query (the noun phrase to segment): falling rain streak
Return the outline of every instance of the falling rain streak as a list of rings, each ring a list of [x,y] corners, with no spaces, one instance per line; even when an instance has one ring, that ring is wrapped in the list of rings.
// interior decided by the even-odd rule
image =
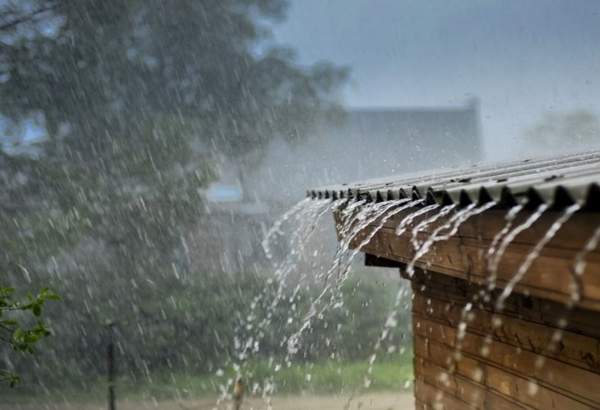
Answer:
[[[478,206],[474,203],[458,210],[456,205],[440,206],[436,204],[423,206],[423,200],[402,200],[374,203],[363,200],[339,200],[330,202],[330,206],[324,206],[321,200],[318,206],[307,205],[305,200],[283,216],[269,232],[267,238],[272,237],[282,224],[293,215],[302,215],[301,219],[309,216],[313,223],[300,223],[295,233],[290,236],[295,241],[304,241],[309,237],[319,218],[330,211],[337,213],[340,242],[333,261],[328,270],[317,275],[323,282],[323,289],[312,301],[300,327],[284,339],[288,347],[287,363],[297,353],[302,342],[302,336],[311,326],[315,318],[323,317],[324,312],[331,307],[344,281],[348,276],[353,260],[394,217],[409,209],[416,208],[402,217],[394,229],[395,235],[401,235],[409,230],[411,243],[415,249],[415,254],[406,267],[406,272],[410,277],[414,274],[417,263],[429,253],[437,243],[449,240],[457,235],[461,226],[471,218],[497,206],[496,202],[491,201]],[[517,205],[506,211],[504,224],[494,236],[485,254],[488,270],[486,290],[475,295],[473,301],[463,306],[456,334],[455,361],[461,358],[461,346],[468,324],[474,317],[473,306],[479,299],[489,301],[492,292],[496,287],[499,264],[510,245],[519,234],[530,228],[538,221],[548,208],[548,204],[542,204],[515,227],[515,219],[524,210],[524,205]],[[502,311],[505,302],[515,288],[522,280],[545,246],[553,239],[560,229],[580,208],[577,203],[565,209],[550,226],[542,237],[528,253],[516,271],[507,282],[495,303],[496,311]],[[364,387],[368,388],[371,384],[370,377],[378,354],[391,332],[397,325],[396,314],[402,302],[408,294],[404,286],[398,292],[380,334],[374,342],[364,379]],[[581,276],[585,267],[585,256],[599,245],[600,239],[600,228],[598,228],[575,259],[573,272],[572,305],[581,297],[577,277]],[[356,397],[356,390],[346,402],[346,409]],[[291,272],[289,260],[282,271]],[[495,318],[493,326],[501,326],[501,320]],[[276,275],[277,280],[282,281],[285,275]],[[561,337],[558,333],[551,340],[556,341]],[[491,340],[491,335],[484,339],[489,344]],[[301,210],[309,206],[310,211]],[[324,301],[329,293],[330,299]],[[268,250],[268,238],[265,246]],[[414,228],[408,229],[414,223]]]
[[[534,261],[538,258],[542,250],[552,239],[563,225],[565,223],[571,218],[571,216],[581,208],[577,203],[568,207],[563,213],[550,227],[545,233],[541,240],[537,242],[533,249],[529,251],[525,259],[519,267],[517,271],[512,278],[508,281],[496,302],[496,309],[501,312],[504,308],[504,304],[506,300],[510,295],[515,286],[522,280]],[[534,215],[543,213],[547,207],[540,206]]]

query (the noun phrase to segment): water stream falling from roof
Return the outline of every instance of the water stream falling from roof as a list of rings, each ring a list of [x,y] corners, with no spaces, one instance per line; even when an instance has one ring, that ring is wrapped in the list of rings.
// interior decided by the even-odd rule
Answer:
[[[468,325],[474,319],[474,315],[470,312],[477,301],[482,300],[485,302],[489,302],[492,290],[495,288],[495,278],[492,271],[498,268],[494,263],[498,245],[503,238],[509,233],[513,225],[515,219],[524,206],[519,204],[509,209],[504,218],[505,223],[501,230],[495,234],[489,247],[486,254],[488,274],[486,277],[486,287],[479,292],[474,294],[470,302],[465,303],[461,310],[456,330],[457,338],[454,353],[454,360],[460,359],[463,338],[466,333]],[[501,324],[500,319],[496,317],[496,323]],[[457,364],[451,363],[451,368]]]
[[[508,233],[516,215],[524,208],[519,205],[510,209],[507,214],[505,226],[496,234],[487,252],[487,257],[491,259],[490,266],[491,271],[488,280],[487,292],[475,294],[472,301],[467,303],[461,310],[461,314],[457,327],[454,353],[451,371],[455,371],[457,362],[462,358],[462,346],[469,323],[474,319],[475,314],[471,312],[475,303],[481,298],[485,301],[489,301],[491,293],[496,286],[497,271],[500,258],[495,253],[496,246],[502,238],[502,245],[496,252],[504,253],[507,247],[517,235],[532,226],[535,221],[539,219],[548,207],[541,204],[533,214],[520,225]],[[581,207],[577,204],[574,204],[564,210],[547,230],[542,237],[528,253],[525,258],[495,301],[495,312],[491,324],[491,333],[484,338],[484,343],[481,349],[481,354],[485,356],[489,353],[493,339],[493,332],[502,326],[504,320],[497,314],[502,312],[507,298],[511,295],[514,288],[523,278],[544,247],[553,239],[560,229]],[[562,330],[566,324],[566,319],[564,318],[557,323],[559,327],[553,334],[549,345],[545,347],[543,351],[553,351],[562,336]],[[530,381],[530,387],[537,392],[537,385],[536,381]],[[536,362],[536,367],[542,367],[543,359]]]
[[[582,291],[581,278],[585,271],[587,264],[586,258],[590,252],[596,250],[600,241],[600,225],[594,231],[590,238],[586,241],[584,246],[580,252],[576,255],[572,272],[571,296],[569,305],[572,306],[579,302],[582,296]]]
[[[582,207],[578,204],[573,204],[564,210],[562,214],[557,218],[539,241],[535,245],[533,249],[529,251],[525,259],[519,267],[517,271],[505,286],[496,302],[496,309],[500,311],[504,310],[504,304],[506,300],[510,295],[517,284],[522,280],[534,261],[538,258],[542,250],[554,237],[559,230],[572,216],[576,212]],[[540,206],[536,212],[542,213],[547,207]]]
[[[498,266],[507,248],[520,233],[528,229],[541,217],[548,207],[548,205],[544,203],[539,205],[537,209],[523,222],[512,229],[503,237],[496,251],[492,256],[490,263],[490,270],[489,277],[490,277],[488,290],[491,291],[495,289],[498,271]]]
[[[487,280],[488,285],[486,295],[484,295],[484,300],[488,298],[496,287],[498,268],[501,259],[509,246],[519,234],[532,226],[543,214],[548,208],[548,204],[541,204],[524,222],[511,229],[515,217],[523,207],[516,206],[510,209],[505,217],[506,223],[502,230],[496,234],[488,250],[487,255],[489,259],[489,274]],[[461,316],[456,329],[456,337],[453,356],[450,365],[450,373],[454,372],[458,363],[462,358],[462,348],[468,325],[474,318],[474,314],[471,312],[475,303],[481,295],[475,294],[472,301],[465,304],[461,311]],[[489,345],[492,339],[490,334],[485,339],[485,345],[482,349],[482,354],[486,354],[489,350]],[[492,323],[493,326],[497,328],[503,325],[501,319],[496,316]]]
[[[397,236],[401,236],[407,229],[407,228],[416,218],[420,216],[436,209],[441,205],[433,204],[424,207],[412,213],[407,216],[400,222],[396,228],[395,232]]]
[[[592,234],[586,241],[582,249],[576,255],[573,262],[573,266],[570,271],[571,275],[570,294],[569,300],[566,304],[566,310],[563,315],[556,322],[557,327],[553,332],[549,343],[544,349],[542,353],[553,353],[559,351],[559,346],[564,334],[565,329],[569,323],[570,317],[582,297],[583,286],[582,281],[582,277],[585,271],[587,264],[586,258],[590,252],[595,250],[600,242],[600,226],[595,228]]]
[[[419,223],[412,229],[411,234],[411,242],[415,251],[416,251],[420,248],[422,244],[419,240],[419,233],[426,230],[430,226],[440,219],[448,214],[457,207],[457,204],[452,204],[443,207],[438,213],[433,215],[430,217],[425,219]]]
[[[491,201],[478,206],[474,204],[458,209],[458,205],[441,206],[437,204],[425,205],[422,199],[413,200],[405,199],[377,202],[351,199],[300,201],[283,215],[266,234],[263,246],[269,258],[273,258],[273,243],[284,235],[283,225],[296,225],[287,237],[292,249],[283,260],[277,264],[272,281],[277,290],[274,297],[266,302],[267,292],[262,292],[253,300],[243,324],[248,334],[237,345],[236,354],[231,364],[238,374],[243,374],[246,361],[261,349],[261,342],[267,332],[276,308],[285,297],[291,306],[300,284],[289,298],[284,291],[289,285],[288,279],[304,251],[306,243],[316,229],[321,218],[331,212],[337,215],[338,248],[328,269],[316,273],[315,280],[319,281],[320,290],[312,300],[297,328],[289,334],[280,335],[281,345],[286,347],[287,354],[282,362],[288,366],[303,344],[303,335],[313,327],[316,320],[323,318],[328,309],[341,307],[343,303],[341,296],[343,283],[349,276],[354,259],[394,217],[411,209],[397,224],[394,230],[395,235],[402,235],[410,229],[410,242],[416,251],[405,270],[408,276],[414,275],[416,266],[438,243],[455,237],[466,221],[495,207],[498,203]],[[489,301],[496,284],[499,266],[503,256],[518,235],[533,226],[550,207],[542,203],[520,223],[515,224],[516,217],[526,208],[521,204],[506,210],[505,223],[494,236],[484,256],[489,275],[485,276],[486,284],[461,310],[455,337],[453,364],[449,364],[451,373],[462,356],[462,345],[469,322],[473,320],[475,303],[480,300]],[[524,277],[543,249],[555,236],[563,225],[581,208],[576,204],[567,208],[556,219],[542,237],[528,253],[495,302],[495,309],[501,312],[508,297]],[[368,358],[363,387],[368,389],[371,384],[373,367],[381,350],[398,323],[397,316],[399,307],[409,294],[405,288],[400,288]],[[575,259],[571,292],[571,308],[581,299],[581,289],[578,279],[585,269],[585,257],[600,243],[600,226],[588,240]],[[258,389],[269,406],[272,393],[276,390],[274,378],[270,376]],[[260,308],[266,310],[266,316],[258,323],[255,311]],[[552,338],[552,344],[561,340],[562,326]],[[502,322],[496,315],[492,321],[492,329],[501,326]],[[357,391],[353,391],[345,405],[347,409],[356,397]],[[221,388],[224,394],[231,388],[231,378]],[[485,338],[482,352],[492,340],[491,334]],[[549,352],[554,348],[548,345]]]
[[[306,211],[309,207],[306,205],[313,201],[309,198],[305,198],[292,207],[273,223],[272,227],[268,230],[262,242],[262,245],[266,255],[269,259],[273,257],[270,250],[270,244],[271,240],[274,235],[280,235],[284,233],[281,230],[281,226],[293,216],[302,211]]]
[[[362,251],[364,247],[368,245],[379,231],[385,226],[386,222],[399,213],[418,205],[422,203],[421,199],[410,201],[407,198],[395,201],[391,201],[390,207],[386,207],[384,211],[373,221],[379,220],[377,224],[373,228],[357,246],[351,251],[349,256],[346,261],[345,265],[341,272],[340,277],[345,277],[348,273],[355,257]],[[355,236],[360,232],[359,230]]]
[[[294,214],[297,227],[291,232],[289,241],[291,249],[287,256],[276,266],[273,280],[277,285],[277,290],[268,307],[266,318],[258,324],[258,330],[264,329],[268,324],[273,312],[282,298],[288,275],[293,272],[297,262],[304,250],[304,245],[310,238],[323,215],[332,209],[336,209],[344,200],[333,201],[321,200],[307,206],[303,200],[293,208],[293,213],[287,213],[277,221],[278,228]],[[241,348],[237,353],[239,360],[244,361],[250,350],[256,352],[260,349],[260,336],[255,335],[240,343]],[[249,331],[255,326],[254,322],[256,318],[255,313],[256,308],[263,303],[267,293],[266,288],[252,301],[249,312],[243,325]],[[270,248],[269,238],[262,243],[265,250]]]
[[[487,278],[488,287],[493,288],[495,285],[495,279],[492,279],[493,275],[492,272],[497,268],[497,264],[494,263],[497,252],[497,247],[500,242],[509,232],[513,225],[515,219],[520,212],[525,206],[518,204],[509,209],[509,210],[505,216],[505,224],[501,230],[495,235],[486,253],[487,263],[487,269],[489,274]]]
[[[406,268],[406,272],[411,278],[414,274],[415,264],[430,251],[432,247],[435,243],[448,240],[456,234],[460,226],[471,217],[479,214],[495,206],[495,202],[492,201],[478,207],[473,203],[463,209],[456,212],[446,223],[435,229],[428,239],[424,241],[422,245],[418,248],[416,254]],[[445,230],[449,231],[445,234],[442,234]],[[412,234],[415,235],[414,229]]]
[[[369,226],[378,220],[377,224],[363,242],[365,244],[359,244],[358,249],[366,245],[383,226],[390,217],[420,202],[420,200],[407,203],[406,199],[375,203],[366,203],[363,209],[353,214],[347,213],[342,216],[349,219],[343,222],[343,226],[346,230],[346,237],[342,236],[340,246],[336,255],[335,259],[325,275],[323,289],[311,302],[309,309],[299,329],[286,339],[288,354],[288,361],[298,352],[302,334],[309,329],[314,318],[320,316],[334,304],[335,295],[347,277],[353,259],[360,251],[355,249],[351,251],[349,258],[343,264],[343,259],[353,240]],[[323,302],[328,294],[332,294],[328,302]],[[333,274],[339,270],[338,275]]]
[[[263,288],[250,304],[249,311],[242,316],[240,328],[244,332],[234,341],[235,351],[230,365],[234,370],[236,377],[242,376],[246,364],[250,356],[260,351],[262,341],[266,334],[265,330],[271,322],[273,313],[284,296],[284,290],[287,284],[287,278],[295,269],[298,260],[302,255],[304,244],[308,241],[320,219],[324,215],[331,209],[336,209],[344,200],[335,201],[323,200],[313,201],[302,200],[291,208],[274,223],[272,228],[268,231],[262,244],[268,258],[273,259],[271,248],[276,237],[284,235],[282,227],[289,222],[293,229],[287,237],[291,250],[275,267],[273,277],[268,284],[275,282],[277,289],[271,301],[265,299],[270,296],[267,287]],[[220,388],[221,393],[216,402],[217,407],[226,398],[235,379],[229,378]],[[264,385],[259,389],[268,402],[273,383],[266,380]],[[264,317],[260,322],[256,323],[259,308],[266,310]],[[244,338],[243,333],[248,333]]]

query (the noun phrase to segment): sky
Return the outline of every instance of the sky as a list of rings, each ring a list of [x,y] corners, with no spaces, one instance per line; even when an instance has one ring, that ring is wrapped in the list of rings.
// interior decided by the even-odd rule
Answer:
[[[480,98],[486,160],[497,160],[523,156],[525,148],[523,138],[524,131],[540,120],[545,112],[565,112],[582,109],[600,114],[600,1],[594,0],[369,0],[292,0],[287,21],[275,27],[275,41],[296,48],[299,61],[307,65],[324,59],[351,68],[351,81],[344,92],[344,102],[351,107],[460,106],[471,96]]]

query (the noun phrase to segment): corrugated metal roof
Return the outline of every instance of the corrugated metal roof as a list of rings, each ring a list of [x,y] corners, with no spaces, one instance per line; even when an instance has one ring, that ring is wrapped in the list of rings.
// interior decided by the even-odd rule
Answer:
[[[415,174],[407,174],[388,178],[324,187],[308,191],[307,195],[314,198],[358,198],[373,201],[381,201],[411,197],[416,199],[425,198],[427,203],[438,203],[444,205],[456,203],[463,206],[473,203],[483,204],[493,200],[500,206],[512,206],[520,203],[532,206],[547,203],[554,208],[563,208],[574,203],[579,203],[589,210],[600,211],[600,150],[591,152],[539,159],[529,159],[501,164],[472,166],[467,168],[450,170],[438,170]]]

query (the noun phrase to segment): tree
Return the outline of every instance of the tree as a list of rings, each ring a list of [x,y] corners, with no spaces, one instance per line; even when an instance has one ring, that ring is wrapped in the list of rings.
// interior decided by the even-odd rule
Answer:
[[[284,18],[287,2],[280,0],[144,0],[33,0],[1,3],[0,18],[0,112],[12,125],[35,120],[45,135],[35,142],[35,156],[8,156],[6,171],[19,176],[19,183],[13,184],[11,209],[2,209],[2,243],[5,247],[0,264],[11,284],[24,285],[22,267],[26,267],[31,283],[50,283],[64,301],[48,310],[57,333],[88,334],[85,364],[97,371],[103,338],[95,335],[99,323],[107,319],[121,319],[125,342],[138,347],[150,340],[169,298],[186,294],[192,286],[202,286],[203,279],[185,265],[185,234],[203,214],[202,189],[216,176],[212,162],[216,154],[234,158],[279,136],[291,141],[298,140],[317,119],[337,111],[335,93],[347,73],[326,63],[303,69],[295,63],[291,50],[266,46],[271,22]],[[54,357],[66,358],[81,349],[77,337],[64,337],[56,348],[63,352]],[[149,360],[141,358],[135,365],[142,369]],[[202,348],[214,349],[214,338]]]
[[[563,113],[548,113],[535,125],[526,131],[526,136],[532,143],[549,148],[565,147],[567,145],[573,148],[582,147],[600,142],[600,120],[592,112],[582,110]]]
[[[49,300],[59,300],[58,296],[46,288],[35,296],[29,295],[24,299],[18,299],[14,297],[15,288],[0,287],[0,342],[7,344],[13,351],[20,352],[33,353],[35,344],[41,339],[51,334],[46,324],[41,320],[42,310],[45,302]],[[0,383],[8,383],[12,388],[20,381],[19,376],[9,370],[0,368]],[[37,320],[35,324],[29,324],[23,317],[23,313],[31,313]]]

